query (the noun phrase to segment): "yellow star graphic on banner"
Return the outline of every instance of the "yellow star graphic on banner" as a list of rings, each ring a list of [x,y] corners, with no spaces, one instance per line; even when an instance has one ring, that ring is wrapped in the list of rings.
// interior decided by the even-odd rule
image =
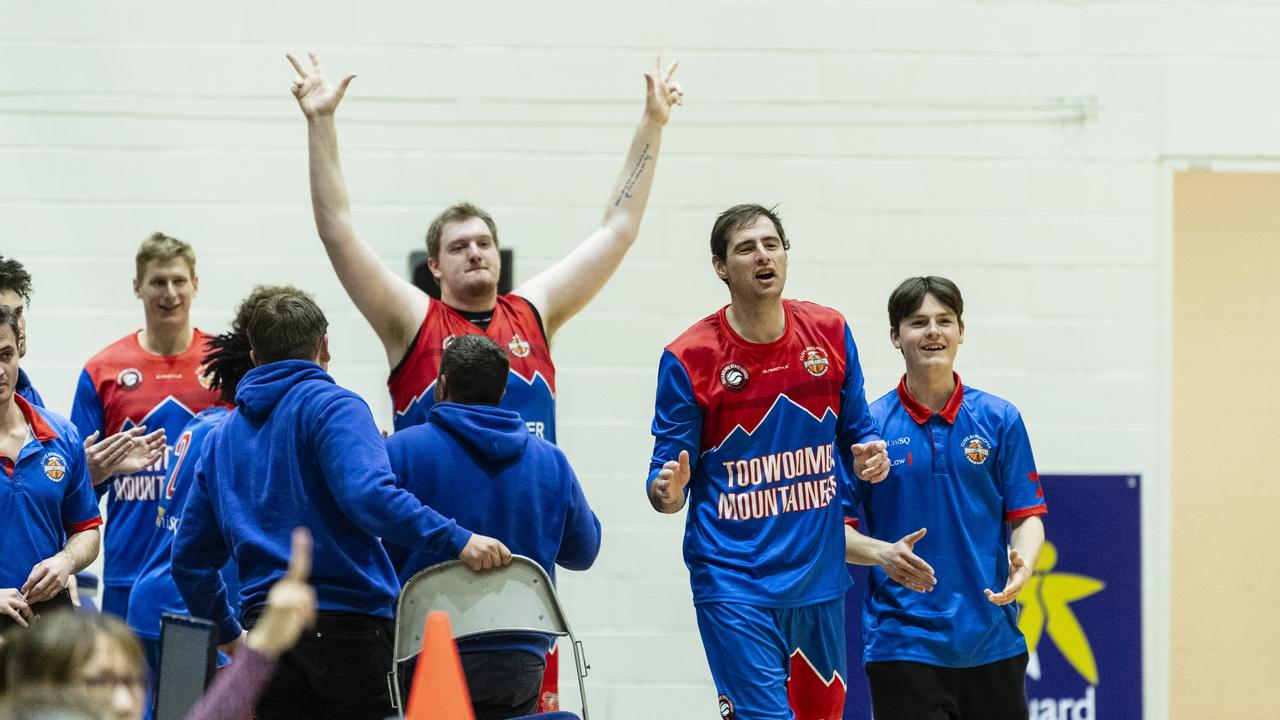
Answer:
[[[1054,544],[1046,541],[1040,555],[1032,577],[1017,600],[1021,608],[1018,624],[1026,639],[1029,651],[1034,654],[1046,628],[1051,640],[1073,668],[1091,685],[1099,683],[1095,658],[1086,634],[1069,604],[1104,590],[1105,583],[1097,579],[1081,575],[1051,572],[1059,559]]]

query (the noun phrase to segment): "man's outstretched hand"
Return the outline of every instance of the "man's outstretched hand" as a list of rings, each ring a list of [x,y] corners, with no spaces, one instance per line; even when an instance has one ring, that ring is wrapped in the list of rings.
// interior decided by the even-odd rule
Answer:
[[[880,555],[880,566],[891,579],[917,592],[930,592],[937,583],[933,568],[914,553],[914,546],[926,535],[926,528],[921,528],[889,546]]]
[[[1023,559],[1016,550],[1011,549],[1009,553],[1009,567],[1006,585],[999,594],[989,589],[984,589],[985,596],[993,604],[1002,606],[1014,601],[1032,575],[1032,569],[1028,567]]]
[[[890,463],[887,451],[887,445],[882,439],[872,442],[851,445],[851,450],[854,461],[854,473],[861,480],[873,483],[877,483],[885,479],[889,473]]]
[[[96,486],[119,474],[131,474],[153,465],[163,457],[166,443],[165,432],[163,428],[143,436],[147,427],[139,425],[126,431],[118,432],[103,440],[98,440],[100,433],[96,431],[86,438],[83,443],[91,481]]]
[[[356,75],[346,75],[335,85],[329,82],[316,54],[308,52],[312,67],[310,71],[306,70],[300,62],[290,54],[285,55],[296,71],[291,90],[304,114],[308,118],[332,116],[341,102],[348,87]]]

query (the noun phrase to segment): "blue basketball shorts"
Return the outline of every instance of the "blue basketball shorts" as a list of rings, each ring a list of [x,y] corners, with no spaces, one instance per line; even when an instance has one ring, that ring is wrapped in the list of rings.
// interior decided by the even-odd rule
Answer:
[[[697,622],[718,694],[720,717],[724,720],[839,720],[843,715],[846,686],[846,654],[844,628],[844,598],[796,608],[764,608],[744,603],[709,603],[696,606]]]

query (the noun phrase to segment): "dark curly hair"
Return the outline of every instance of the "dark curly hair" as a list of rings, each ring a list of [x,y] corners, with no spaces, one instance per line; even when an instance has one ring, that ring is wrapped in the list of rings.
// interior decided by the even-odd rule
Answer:
[[[0,256],[0,291],[11,290],[21,297],[25,305],[30,306],[30,295],[32,287],[32,277],[20,262],[10,257],[8,258]]]

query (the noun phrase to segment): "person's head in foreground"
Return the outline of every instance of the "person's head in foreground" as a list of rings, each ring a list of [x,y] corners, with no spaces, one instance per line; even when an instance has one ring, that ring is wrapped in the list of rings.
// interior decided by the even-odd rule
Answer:
[[[465,404],[498,406],[505,392],[509,369],[509,361],[506,350],[487,336],[478,334],[466,334],[451,341],[442,354],[434,393],[437,402],[452,402]]]
[[[122,622],[110,615],[58,611],[42,617],[28,628],[9,630],[0,649],[0,696],[9,699],[19,693],[44,688],[82,693],[92,700],[105,717],[115,720],[137,720],[142,717],[146,678],[142,646]],[[60,717],[51,709],[49,717]]]
[[[293,288],[286,288],[260,299],[254,306],[246,330],[252,350],[253,361],[257,366],[287,360],[305,360],[315,362],[326,369],[330,358],[327,334],[327,319],[319,307],[307,293]]]

